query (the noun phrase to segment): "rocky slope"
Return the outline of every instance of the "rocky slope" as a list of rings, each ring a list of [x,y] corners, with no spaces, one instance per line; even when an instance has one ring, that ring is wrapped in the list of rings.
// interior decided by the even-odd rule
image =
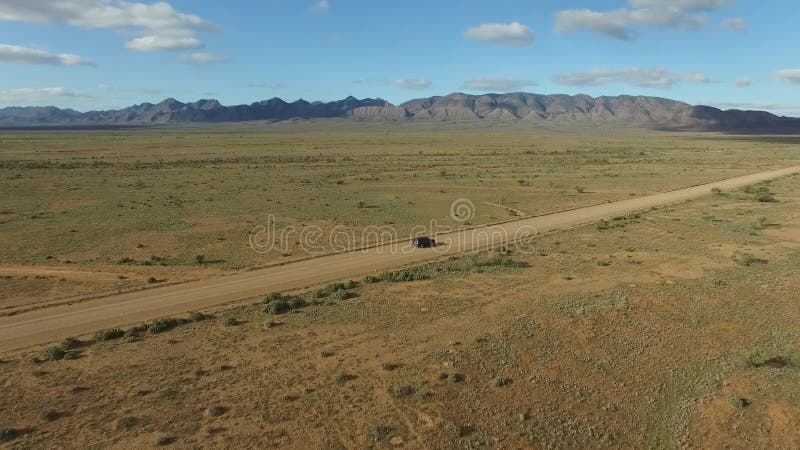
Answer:
[[[585,95],[543,95],[523,93],[472,95],[455,93],[446,96],[415,99],[396,106],[381,99],[357,99],[352,97],[328,103],[299,100],[291,103],[275,98],[246,105],[224,106],[215,100],[201,100],[191,103],[183,103],[171,98],[157,104],[145,103],[119,110],[80,112],[52,107],[13,107],[0,109],[0,126],[45,125],[73,126],[86,125],[120,125],[260,121],[280,121],[296,119],[341,118],[362,121],[400,121],[453,122],[476,121],[515,122],[534,125],[539,124],[597,126],[619,126],[643,128],[681,130],[710,130],[742,132],[800,132],[800,119],[780,117],[760,111],[721,110],[706,106],[695,106],[663,98],[638,96],[592,97]]]

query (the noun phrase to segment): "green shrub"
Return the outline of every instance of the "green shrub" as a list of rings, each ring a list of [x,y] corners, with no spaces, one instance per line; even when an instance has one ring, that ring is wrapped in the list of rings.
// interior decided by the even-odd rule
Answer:
[[[766,263],[766,261],[762,259],[757,258],[754,254],[745,252],[738,252],[738,251],[734,254],[734,258],[737,263],[744,266],[749,267],[756,263]]]
[[[381,364],[381,368],[386,371],[391,371],[395,370],[399,367],[397,364],[389,362],[384,362]]]
[[[453,438],[459,438],[463,436],[463,428],[453,423],[447,423],[444,427],[444,431]]]
[[[497,387],[497,388],[506,386],[510,384],[511,380],[507,378],[499,377],[493,379],[489,384],[493,387]]]
[[[462,382],[464,378],[462,374],[456,373],[451,373],[449,374],[448,375],[447,380],[452,383],[457,383]]]
[[[210,407],[209,407],[208,411],[210,416],[214,417],[218,417],[223,415],[228,410],[224,407],[219,405],[214,405]]]
[[[204,320],[206,317],[203,313],[195,311],[190,311],[188,317],[190,321],[194,322],[198,322]]]
[[[20,432],[18,430],[11,428],[0,428],[0,442],[8,442],[15,439],[19,436]]]
[[[124,335],[123,331],[117,328],[112,328],[114,329],[109,329],[100,331],[96,333],[94,337],[95,341],[106,341],[118,339]]]
[[[125,332],[123,336],[123,341],[127,343],[131,343],[137,341],[138,339],[138,332],[135,327]]]
[[[757,196],[757,200],[760,202],[764,203],[768,203],[777,202],[777,200],[773,194],[769,193],[765,193]]]
[[[395,387],[393,386],[389,388],[389,394],[396,398],[401,398],[409,396],[414,394],[415,390],[413,386],[409,385],[404,385]]]
[[[170,330],[184,323],[180,319],[170,318],[162,318],[153,321],[147,324],[146,327],[147,331],[152,334],[157,334],[165,332]]]
[[[389,436],[391,432],[391,428],[381,422],[380,424],[375,424],[370,426],[369,430],[369,434],[372,439],[379,442],[386,440]]]
[[[199,265],[203,265],[206,263],[206,259],[205,255],[199,254],[195,256],[195,262]]]
[[[334,291],[332,295],[335,300],[339,300],[340,301],[348,299],[350,295],[346,290],[342,289],[337,289],[339,290]]]
[[[732,396],[728,398],[728,402],[733,406],[736,408],[740,409],[746,407],[749,403],[750,402],[745,399],[741,398],[737,396]]]
[[[291,310],[288,300],[284,299],[280,299],[274,300],[266,304],[265,311],[270,314],[275,315],[283,314]]]
[[[380,278],[376,276],[369,275],[363,278],[363,280],[364,284],[372,284],[380,282],[381,280]]]
[[[292,310],[301,308],[306,305],[305,301],[301,298],[293,296],[285,296],[277,292],[266,297],[264,301],[265,305],[265,312],[274,315],[278,315],[286,313]]]
[[[49,409],[42,411],[42,412],[39,417],[42,421],[49,422],[55,421],[59,417],[59,413],[57,411],[50,409]]]
[[[767,360],[766,352],[760,347],[755,347],[749,351],[745,355],[745,359],[748,364],[753,367],[759,367],[763,365]]]
[[[352,380],[355,379],[355,376],[343,372],[339,372],[334,376],[334,380],[338,383],[344,383]]]
[[[63,360],[66,353],[66,351],[60,347],[56,346],[48,348],[44,350],[43,355],[46,360],[50,361],[54,361]]]
[[[172,443],[175,440],[171,437],[160,437],[155,440],[155,446],[166,446]]]
[[[72,337],[62,340],[59,346],[65,351],[74,349],[80,346],[81,342],[77,339]]]

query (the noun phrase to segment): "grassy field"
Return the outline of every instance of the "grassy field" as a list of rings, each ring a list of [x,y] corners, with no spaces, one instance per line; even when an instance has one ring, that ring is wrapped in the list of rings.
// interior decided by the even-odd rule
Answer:
[[[800,439],[800,310],[796,307],[800,290],[800,176],[611,221],[540,237],[528,254],[485,253],[291,296],[273,296],[250,305],[99,334],[94,340],[61,343],[60,350],[32,351],[6,358],[0,365],[1,435],[22,448],[42,448],[57,444],[69,448],[170,445],[180,448],[207,446],[238,448],[793,448]],[[650,191],[685,181],[769,167],[790,156],[789,147],[768,143],[758,163],[753,149],[714,167],[697,148],[681,152],[647,146],[645,154],[669,153],[695,165],[666,158],[652,165],[677,176],[649,179]],[[645,191],[621,179],[595,176],[584,183],[598,191]],[[714,147],[755,145],[732,139],[707,143],[698,136],[655,138],[666,147],[669,140]],[[514,164],[506,163],[495,182],[516,193]],[[604,170],[634,173],[656,170],[645,163],[603,165]],[[615,146],[645,141],[645,136],[614,137]],[[576,172],[563,169],[563,186],[576,184]],[[590,137],[548,137],[540,139],[579,142]],[[441,175],[420,171],[418,176],[433,182]],[[336,172],[350,184],[357,176]],[[453,156],[446,170],[457,171]],[[758,201],[766,193],[775,201]]]

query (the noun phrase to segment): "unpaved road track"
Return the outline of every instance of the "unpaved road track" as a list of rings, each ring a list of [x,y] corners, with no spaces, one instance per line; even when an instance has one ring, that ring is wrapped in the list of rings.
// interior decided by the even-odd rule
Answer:
[[[231,303],[275,292],[295,290],[348,278],[352,278],[461,253],[502,244],[509,239],[534,229],[541,233],[561,229],[709,195],[713,188],[728,190],[764,181],[800,173],[800,166],[739,177],[678,190],[519,220],[497,225],[438,235],[437,240],[451,244],[437,249],[416,249],[406,252],[396,252],[388,245],[347,253],[334,254],[238,274],[114,295],[78,303],[41,308],[10,316],[0,317],[0,353],[55,341],[66,337],[85,335],[104,328],[124,326],[158,318]]]

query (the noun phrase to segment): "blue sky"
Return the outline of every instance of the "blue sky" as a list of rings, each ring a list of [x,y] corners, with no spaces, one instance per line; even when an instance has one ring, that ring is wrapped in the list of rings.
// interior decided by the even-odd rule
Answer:
[[[770,110],[779,114],[800,115],[800,33],[796,0],[773,0],[768,3],[747,0],[411,0],[403,2],[343,0],[171,0],[167,2],[100,0],[0,0],[0,105],[54,105],[82,110],[122,107],[145,101],[156,102],[170,96],[187,102],[202,98],[216,98],[225,104],[247,103],[273,97],[327,101],[349,96],[380,97],[395,102],[459,91],[473,93],[516,91],[600,95],[637,94],[666,97],[697,104]]]

